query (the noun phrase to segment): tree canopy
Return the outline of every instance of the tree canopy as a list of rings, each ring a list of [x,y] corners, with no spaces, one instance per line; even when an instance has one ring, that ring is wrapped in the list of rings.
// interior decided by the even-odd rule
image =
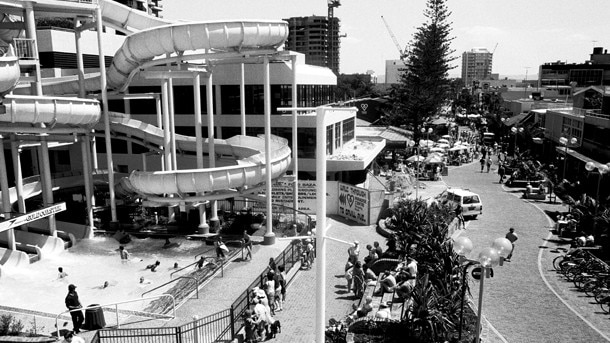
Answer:
[[[389,117],[390,124],[413,130],[417,137],[420,128],[433,116],[438,113],[448,95],[450,89],[448,73],[452,68],[449,63],[456,59],[450,55],[454,52],[449,45],[454,38],[450,36],[452,31],[451,24],[448,20],[451,13],[445,4],[446,0],[428,0],[424,14],[427,19],[417,30],[410,43],[405,56],[406,70],[401,76],[400,82],[393,90],[391,95],[393,99],[393,109]]]

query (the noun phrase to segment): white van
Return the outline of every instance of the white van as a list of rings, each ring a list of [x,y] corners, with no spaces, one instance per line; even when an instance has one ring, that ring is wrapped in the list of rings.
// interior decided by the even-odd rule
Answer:
[[[482,202],[479,195],[464,189],[454,188],[449,188],[442,193],[437,197],[437,201],[442,204],[449,206],[454,210],[458,204],[462,207],[464,218],[469,218],[475,219],[478,215],[482,214]]]

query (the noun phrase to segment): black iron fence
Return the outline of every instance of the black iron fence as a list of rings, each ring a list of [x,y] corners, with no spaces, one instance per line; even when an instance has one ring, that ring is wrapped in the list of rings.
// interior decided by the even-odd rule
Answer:
[[[234,334],[231,330],[232,318],[231,310],[227,309],[213,314],[178,327],[123,329],[99,330],[91,341],[93,343],[188,343],[192,342],[203,343],[209,343],[221,341],[229,341]]]

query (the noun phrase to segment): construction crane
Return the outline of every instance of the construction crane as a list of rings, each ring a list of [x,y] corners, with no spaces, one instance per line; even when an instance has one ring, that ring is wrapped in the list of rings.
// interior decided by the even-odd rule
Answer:
[[[383,19],[384,24],[394,43],[396,47],[399,52],[401,61],[406,64],[405,60],[404,62],[405,52],[401,47],[397,39],[393,33],[389,25],[383,16],[381,16],[382,21]]]
[[[497,42],[492,52],[492,56],[494,54],[498,45],[498,44]]]

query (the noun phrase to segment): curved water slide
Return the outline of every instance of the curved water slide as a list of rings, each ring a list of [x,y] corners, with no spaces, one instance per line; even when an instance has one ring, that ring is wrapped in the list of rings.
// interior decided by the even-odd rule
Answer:
[[[287,23],[283,21],[236,21],[192,22],[176,23],[150,16],[143,12],[135,10],[112,1],[100,0],[103,21],[130,33],[114,56],[112,64],[107,71],[108,87],[120,91],[127,87],[131,79],[140,69],[154,64],[153,59],[187,51],[206,50],[210,52],[223,52],[247,50],[274,50],[283,45],[288,35]],[[236,196],[232,189],[243,190],[265,183],[265,173],[270,172],[274,180],[284,174],[291,164],[291,153],[286,140],[276,137],[272,139],[272,156],[265,156],[264,139],[258,137],[236,136],[226,140],[215,140],[215,150],[216,154],[231,155],[236,158],[236,165],[215,168],[158,172],[132,172],[128,180],[122,180],[118,187],[144,195],[151,201],[162,203],[202,199],[192,193],[212,193],[219,198]],[[112,118],[111,130],[159,145],[163,145],[163,131],[157,127],[134,120]],[[54,93],[66,94],[78,92],[78,82],[72,81],[49,85]],[[195,138],[177,135],[176,139],[177,149],[185,151],[197,151]],[[87,91],[99,90],[99,81],[95,78],[88,78],[84,84]],[[266,170],[266,158],[271,158],[271,171]],[[168,194],[175,194],[179,197],[164,197]]]
[[[144,195],[147,199],[156,203],[173,203],[183,201],[198,201],[204,199],[195,195],[190,195],[186,193],[216,192],[213,196],[207,196],[216,198],[231,197],[238,195],[231,188],[246,191],[252,187],[265,183],[266,168],[265,143],[263,137],[255,137],[238,135],[225,140],[221,139],[214,139],[215,149],[215,154],[232,156],[236,161],[236,165],[215,168],[184,170],[161,172],[132,172],[128,179],[122,179],[119,185],[119,193],[134,192]],[[163,130],[155,126],[133,119],[113,117],[111,121],[114,132],[141,139],[145,142],[161,146],[163,142]],[[287,140],[273,135],[271,142],[271,167],[272,179],[282,176],[291,163],[291,152]],[[193,137],[177,135],[176,140],[177,148],[182,151],[196,152],[196,141]],[[179,194],[178,198],[165,198],[163,194]],[[203,153],[208,153],[208,145],[203,144]]]

